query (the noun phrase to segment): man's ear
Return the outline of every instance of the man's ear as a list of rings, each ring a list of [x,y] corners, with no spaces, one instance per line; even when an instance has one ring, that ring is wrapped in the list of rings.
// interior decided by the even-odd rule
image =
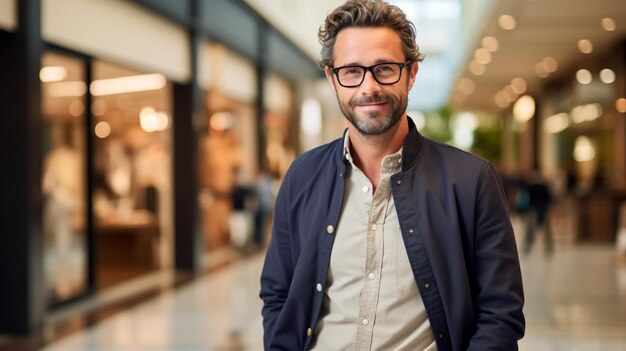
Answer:
[[[334,80],[334,76],[331,70],[327,65],[324,69],[325,75],[329,84],[336,93],[336,88]]]
[[[416,78],[417,73],[419,69],[419,63],[417,62],[413,62],[410,67],[410,72],[409,77],[408,88],[409,92],[411,90]]]

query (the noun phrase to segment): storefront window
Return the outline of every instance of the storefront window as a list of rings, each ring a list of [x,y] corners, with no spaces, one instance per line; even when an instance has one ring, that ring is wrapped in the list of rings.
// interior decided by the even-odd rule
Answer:
[[[163,75],[155,73],[142,73],[98,60],[93,65],[93,80],[89,89],[93,96],[92,111],[93,116],[92,135],[94,148],[93,163],[93,214],[95,227],[97,286],[102,287],[163,267],[171,266],[173,259],[173,235],[172,182],[171,87]]]
[[[86,155],[86,128],[85,107],[86,85],[84,81],[85,64],[80,60],[64,55],[48,52],[43,55],[40,76],[42,82],[43,148],[42,187],[44,201],[43,206],[44,262],[45,284],[48,303],[53,304],[72,298],[84,292],[87,286],[86,195],[85,169]]]
[[[206,43],[201,60],[204,64],[202,71],[206,73],[203,77],[205,93],[206,127],[199,144],[199,203],[205,252],[204,261],[205,269],[217,264],[224,257],[228,257],[232,250],[243,249],[249,245],[253,233],[254,181],[256,176],[258,147],[255,104],[256,92],[256,74],[252,62],[236,54],[221,44]]]
[[[266,110],[264,121],[267,134],[267,146],[266,150],[267,170],[271,173],[282,177],[291,163],[295,156],[295,148],[298,132],[297,120],[294,116],[294,91],[290,84],[275,74],[269,74],[265,82],[265,103]]]

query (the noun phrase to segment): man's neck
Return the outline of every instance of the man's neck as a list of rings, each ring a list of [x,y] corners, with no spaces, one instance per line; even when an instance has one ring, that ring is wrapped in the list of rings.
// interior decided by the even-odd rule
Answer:
[[[405,138],[409,130],[406,114],[397,124],[386,133],[382,135],[372,136],[366,136],[361,134],[351,125],[348,126],[350,143],[350,152],[353,158],[354,162],[370,181],[375,190],[380,180],[382,160],[387,156],[397,152],[402,146]]]

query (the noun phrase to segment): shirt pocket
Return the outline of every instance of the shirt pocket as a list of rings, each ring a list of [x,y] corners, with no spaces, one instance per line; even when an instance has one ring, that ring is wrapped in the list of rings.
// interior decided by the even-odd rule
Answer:
[[[403,295],[416,294],[418,291],[417,285],[411,268],[406,250],[402,237],[397,239],[396,252],[396,285],[399,293]]]

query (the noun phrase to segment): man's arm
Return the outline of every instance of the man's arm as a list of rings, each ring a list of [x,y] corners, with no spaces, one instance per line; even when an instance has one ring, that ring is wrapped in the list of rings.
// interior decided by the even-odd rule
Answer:
[[[269,350],[270,342],[274,332],[274,328],[279,315],[287,298],[293,274],[293,264],[291,258],[291,249],[289,225],[287,179],[287,175],[284,180],[276,200],[272,230],[272,237],[266,254],[265,261],[261,276],[261,285],[260,296],[263,301],[262,316],[263,314],[264,339],[264,349]]]
[[[492,165],[486,164],[476,200],[476,216],[473,289],[473,299],[477,317],[475,333],[471,339],[468,350],[484,351],[489,350],[518,350],[517,341],[524,336],[525,322],[522,310],[524,300],[522,282],[518,254],[505,196],[501,183]]]

